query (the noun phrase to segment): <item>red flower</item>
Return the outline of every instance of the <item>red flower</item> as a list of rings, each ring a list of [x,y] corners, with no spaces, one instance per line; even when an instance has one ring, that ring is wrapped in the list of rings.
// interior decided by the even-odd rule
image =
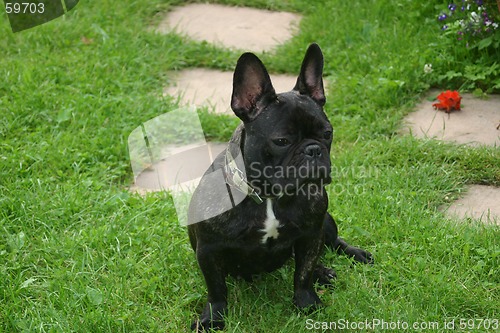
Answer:
[[[452,91],[448,90],[444,92],[443,92],[437,96],[439,103],[435,103],[431,105],[436,109],[444,110],[446,113],[450,113],[452,109],[453,110],[461,110],[461,106],[460,105],[462,96],[461,98],[460,94],[456,91]]]

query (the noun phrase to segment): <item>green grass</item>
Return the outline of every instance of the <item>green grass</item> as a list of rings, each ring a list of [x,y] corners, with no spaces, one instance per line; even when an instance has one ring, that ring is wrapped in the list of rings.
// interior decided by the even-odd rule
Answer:
[[[161,192],[143,197],[126,192],[132,178],[127,149],[127,135],[142,122],[176,108],[176,96],[160,98],[170,70],[199,66],[232,70],[239,53],[187,40],[175,35],[158,36],[150,31],[149,24],[158,20],[157,13],[166,11],[173,2],[156,0],[144,1],[83,1],[65,17],[22,33],[11,34],[5,13],[0,16],[0,113],[0,332],[185,332],[205,300],[204,282],[187,239],[186,229],[178,225],[172,200]],[[334,184],[330,187],[331,206],[344,238],[375,253],[375,266],[352,265],[351,261],[328,252],[323,261],[337,270],[339,277],[334,288],[321,291],[326,307],[308,316],[292,308],[292,264],[249,284],[229,278],[230,306],[226,332],[306,332],[306,319],[322,322],[380,320],[388,322],[440,322],[464,319],[500,319],[500,229],[470,220],[458,223],[445,217],[438,208],[458,196],[468,183],[500,185],[500,153],[498,148],[470,148],[398,135],[401,119],[433,81],[423,74],[424,63],[452,65],[452,59],[437,61],[454,52],[439,45],[439,26],[434,23],[435,6],[444,2],[420,4],[416,1],[287,1],[258,0],[245,2],[263,8],[292,10],[305,15],[298,35],[275,52],[260,55],[271,71],[297,74],[307,43],[318,41],[325,54],[325,71],[329,89],[326,110],[336,130],[332,151]],[[201,113],[202,123],[210,139],[226,140],[237,122],[232,118]],[[463,83],[454,81],[441,88],[456,89]],[[459,64],[475,62],[460,55]],[[81,41],[82,36],[93,40],[87,45]]]

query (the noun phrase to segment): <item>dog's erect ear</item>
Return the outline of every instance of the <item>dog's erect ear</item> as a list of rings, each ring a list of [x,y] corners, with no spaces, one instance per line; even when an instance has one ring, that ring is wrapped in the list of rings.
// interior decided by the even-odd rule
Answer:
[[[293,90],[297,91],[301,94],[309,96],[321,106],[325,104],[326,99],[325,98],[322,75],[323,71],[323,54],[318,44],[314,43],[309,46],[309,47],[303,60],[300,73],[295,86]]]
[[[263,64],[258,57],[251,53],[244,53],[239,59],[236,66],[233,79],[233,90],[232,94],[231,107],[236,115],[245,122],[253,120],[261,112],[264,107],[276,98],[276,94],[271,82],[270,76]]]

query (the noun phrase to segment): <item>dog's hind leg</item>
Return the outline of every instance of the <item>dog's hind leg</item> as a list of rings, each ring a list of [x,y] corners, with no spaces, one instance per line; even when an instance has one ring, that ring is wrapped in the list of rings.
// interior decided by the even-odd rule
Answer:
[[[337,253],[346,255],[351,257],[355,260],[359,262],[369,264],[373,264],[374,260],[372,254],[367,251],[350,245],[344,240],[338,236],[338,229],[336,224],[334,220],[328,212],[325,217],[325,223],[324,227],[325,237],[325,245],[336,251]]]

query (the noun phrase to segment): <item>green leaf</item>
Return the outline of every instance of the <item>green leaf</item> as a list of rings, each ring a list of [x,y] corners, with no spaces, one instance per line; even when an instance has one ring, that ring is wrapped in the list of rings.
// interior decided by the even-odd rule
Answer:
[[[58,114],[57,119],[58,124],[71,120],[72,114],[71,109],[61,109]]]
[[[34,278],[30,278],[28,279],[21,284],[20,289],[24,289],[27,288],[37,280]]]
[[[473,96],[478,97],[484,97],[485,94],[481,88],[477,88],[472,92]]]
[[[488,37],[482,40],[478,43],[478,49],[480,50],[489,47],[492,43],[493,42],[492,37]]]
[[[12,251],[16,251],[16,252],[20,250],[24,247],[25,243],[25,239],[26,237],[25,233],[22,231],[15,235],[11,236],[8,240],[8,243]]]
[[[97,306],[103,303],[103,297],[102,293],[98,290],[87,286],[86,288],[87,298],[89,299],[90,303],[96,306]]]
[[[452,79],[458,77],[462,77],[463,75],[464,74],[460,72],[452,71],[451,70],[447,72],[444,76],[444,77],[448,79]]]

